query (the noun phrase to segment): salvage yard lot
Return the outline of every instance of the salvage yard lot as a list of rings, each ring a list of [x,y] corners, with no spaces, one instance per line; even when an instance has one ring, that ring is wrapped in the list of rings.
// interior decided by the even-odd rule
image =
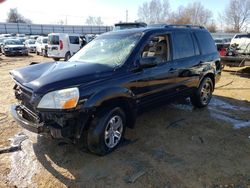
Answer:
[[[32,62],[52,61],[51,59],[33,55],[26,57],[8,57],[0,56],[0,147],[7,147],[10,143],[9,139],[21,132],[30,137],[23,142],[21,151],[0,154],[0,187],[12,186],[23,187],[129,187],[133,186],[142,187],[250,187],[250,68],[232,68],[226,67],[217,86],[225,85],[234,79],[233,83],[224,87],[216,89],[209,107],[202,109],[194,109],[187,101],[182,101],[157,108],[143,114],[137,120],[135,129],[126,131],[126,140],[120,148],[111,154],[101,157],[91,154],[74,145],[36,135],[24,130],[13,121],[9,112],[10,104],[15,102],[12,89],[13,83],[8,72],[13,69],[27,65]],[[234,77],[236,70],[240,71]]]

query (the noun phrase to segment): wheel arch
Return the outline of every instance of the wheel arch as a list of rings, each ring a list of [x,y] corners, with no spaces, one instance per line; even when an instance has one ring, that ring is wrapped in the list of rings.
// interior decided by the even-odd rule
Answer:
[[[215,87],[215,74],[211,72],[209,72],[205,74],[204,75],[202,78],[201,80],[200,78],[199,86],[201,82],[207,77],[211,79],[213,83],[213,91]]]
[[[85,109],[92,109],[94,114],[99,111],[105,108],[110,107],[121,107],[126,115],[127,121],[126,126],[130,128],[133,128],[134,126],[137,112],[136,107],[134,96],[131,91],[125,88],[110,88],[102,91],[101,91],[88,99],[83,105],[84,110]]]

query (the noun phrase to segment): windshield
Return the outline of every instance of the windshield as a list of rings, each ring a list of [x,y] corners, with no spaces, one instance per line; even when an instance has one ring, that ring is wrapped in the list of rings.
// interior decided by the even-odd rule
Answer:
[[[47,44],[48,39],[46,38],[44,38],[43,41],[44,44]]]
[[[27,43],[31,44],[35,44],[36,41],[35,40],[31,40]]]
[[[22,42],[19,40],[6,40],[5,43],[7,45],[22,45]]]
[[[84,47],[68,61],[78,61],[92,63],[104,64],[110,66],[114,67],[122,65],[126,60],[129,55],[139,40],[141,33],[129,34],[125,33],[127,34],[116,34],[104,35],[99,37],[95,39]]]

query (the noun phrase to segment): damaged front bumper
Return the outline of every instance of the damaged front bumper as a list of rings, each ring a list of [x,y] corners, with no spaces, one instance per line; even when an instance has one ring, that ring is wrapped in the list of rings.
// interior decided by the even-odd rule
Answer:
[[[11,105],[11,113],[16,122],[17,122],[24,128],[32,132],[40,134],[39,133],[45,132],[44,128],[44,124],[42,123],[37,123],[26,120],[28,119],[23,118],[19,112],[20,110],[24,110],[20,105],[16,105],[15,104]]]
[[[90,117],[89,113],[77,112],[41,112],[39,116],[35,114],[24,106],[23,105],[19,105],[13,104],[11,107],[11,113],[16,122],[17,122],[24,128],[32,132],[39,134],[45,134],[49,133],[51,134],[53,138],[69,138],[76,139],[80,138],[81,135],[83,130],[87,123]],[[28,119],[26,117],[25,118],[25,114],[28,114]]]

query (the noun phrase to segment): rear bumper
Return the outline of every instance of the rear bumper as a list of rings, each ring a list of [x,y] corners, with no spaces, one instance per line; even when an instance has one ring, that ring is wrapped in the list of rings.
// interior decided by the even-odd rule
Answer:
[[[32,132],[36,133],[40,134],[38,133],[43,133],[45,131],[44,126],[44,124],[42,123],[38,124],[40,123],[34,123],[29,121],[25,119],[19,114],[17,110],[19,106],[14,104],[12,105],[11,106],[11,113],[16,122],[17,122],[24,128]]]

